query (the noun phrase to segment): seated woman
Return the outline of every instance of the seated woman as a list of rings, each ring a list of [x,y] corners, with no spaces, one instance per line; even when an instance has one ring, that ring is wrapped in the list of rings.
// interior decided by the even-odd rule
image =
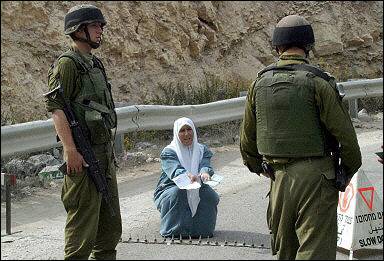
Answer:
[[[181,235],[184,239],[190,237],[196,238],[200,236],[205,237],[212,237],[215,228],[217,215],[217,206],[219,202],[219,196],[210,186],[202,183],[210,179],[214,172],[210,165],[210,161],[212,153],[207,146],[198,143],[195,126],[191,119],[183,117],[174,122],[173,135],[173,140],[168,146],[164,148],[161,154],[161,175],[154,193],[154,202],[161,215],[160,234],[165,237],[169,237],[174,235],[175,239]],[[172,179],[180,175],[186,175],[190,178],[191,182],[198,181],[202,186],[197,189],[179,189]]]

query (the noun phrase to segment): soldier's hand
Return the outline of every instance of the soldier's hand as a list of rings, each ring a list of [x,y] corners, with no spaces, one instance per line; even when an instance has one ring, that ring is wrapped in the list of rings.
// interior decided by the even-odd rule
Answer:
[[[65,160],[67,163],[67,174],[72,175],[70,174],[81,173],[83,168],[83,167],[87,167],[89,166],[85,161],[82,155],[78,152],[76,148],[72,148],[64,150]]]

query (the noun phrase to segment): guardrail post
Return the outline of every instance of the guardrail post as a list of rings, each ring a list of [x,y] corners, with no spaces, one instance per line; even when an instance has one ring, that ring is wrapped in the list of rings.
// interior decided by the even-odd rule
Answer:
[[[114,146],[116,155],[120,155],[123,154],[124,150],[124,133],[120,133],[122,134],[117,134],[115,137],[115,141]],[[126,107],[124,106],[129,106],[129,103],[125,102],[115,102],[115,107],[117,108]]]
[[[247,92],[249,91],[240,91],[239,93],[239,97],[247,96]]]
[[[115,144],[114,142],[115,151],[116,155],[121,155],[124,151],[124,133],[122,134],[117,134],[115,138]]]
[[[358,118],[358,99],[350,99],[352,100],[348,100],[349,109],[349,113],[351,118]]]

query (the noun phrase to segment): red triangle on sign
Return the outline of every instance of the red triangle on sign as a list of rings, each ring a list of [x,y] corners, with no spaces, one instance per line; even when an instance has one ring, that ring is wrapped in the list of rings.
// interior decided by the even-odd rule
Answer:
[[[364,201],[367,205],[370,210],[372,210],[373,200],[373,195],[374,195],[373,193],[375,189],[374,187],[367,187],[365,188],[358,188],[358,190]],[[366,197],[364,196],[363,192],[365,192],[366,191],[371,191],[371,192],[369,203]]]

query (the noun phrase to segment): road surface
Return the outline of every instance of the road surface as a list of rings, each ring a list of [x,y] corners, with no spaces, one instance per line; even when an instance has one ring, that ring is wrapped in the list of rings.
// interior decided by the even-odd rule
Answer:
[[[176,239],[172,245],[169,239],[166,244],[148,244],[131,242],[137,240],[142,241],[146,239],[150,242],[162,240],[158,233],[160,216],[153,203],[153,192],[158,180],[159,173],[156,166],[152,165],[149,169],[144,165],[132,170],[136,176],[133,180],[129,175],[119,175],[119,191],[123,223],[123,230],[122,241],[118,246],[118,259],[200,259],[276,259],[271,255],[270,246],[270,236],[267,228],[265,214],[268,202],[266,196],[269,185],[269,180],[251,173],[243,166],[237,145],[214,148],[213,166],[218,174],[224,176],[224,180],[215,188],[220,197],[216,230],[214,238],[210,239],[210,246],[206,245],[207,239],[203,239],[199,246],[196,239],[190,246],[184,239],[183,244],[178,244]],[[58,187],[42,192],[18,202],[12,203],[12,235],[5,235],[5,203],[1,209],[1,260],[20,259],[63,259],[63,231],[65,220],[65,212],[60,199],[60,184]],[[359,143],[363,153],[363,164],[362,168],[378,190],[378,194],[382,196],[383,188],[383,168],[373,153],[379,150],[383,141],[382,130],[373,129],[358,134]],[[360,250],[355,252],[355,259],[381,259],[383,253],[381,245],[379,250]],[[337,259],[344,259],[348,258],[348,252],[341,249],[337,254]],[[219,246],[226,242],[230,245],[236,241],[238,245],[245,243],[246,247]],[[218,246],[212,246],[217,240]],[[247,247],[253,243],[255,247]]]

